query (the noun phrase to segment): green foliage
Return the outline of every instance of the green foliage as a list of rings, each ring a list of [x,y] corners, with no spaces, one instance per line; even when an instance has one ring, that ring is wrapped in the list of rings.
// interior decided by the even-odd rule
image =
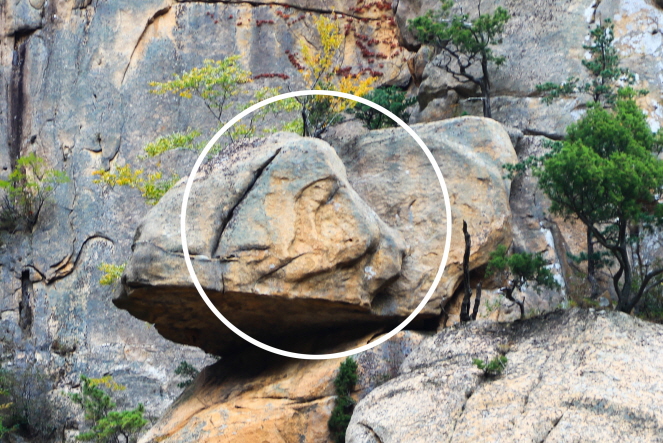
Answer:
[[[534,155],[526,157],[523,161],[515,164],[506,164],[502,166],[507,172],[504,178],[512,180],[529,169],[534,169],[541,166],[545,160],[553,156],[560,151],[563,146],[561,142],[545,139],[543,142],[543,146],[546,150],[545,154],[538,156],[534,156]]]
[[[194,149],[196,150],[200,147],[192,142],[202,134],[199,131],[191,130],[185,133],[174,133],[167,136],[161,137],[150,143],[144,148],[147,157],[150,158],[163,154],[165,152],[176,149]]]
[[[133,170],[130,165],[116,167],[115,171],[96,170],[92,173],[100,178],[93,180],[93,183],[102,184],[112,188],[116,186],[127,186],[131,188],[138,189],[148,204],[155,205],[166,192],[179,181],[179,176],[175,174],[165,179],[160,171],[148,175],[144,178],[142,169]]]
[[[394,86],[376,89],[368,93],[365,98],[383,107],[391,112],[398,117],[407,122],[409,115],[405,110],[416,102],[416,97],[406,98],[406,92]],[[357,117],[363,122],[365,127],[372,130],[387,127],[396,126],[396,123],[384,114],[368,106],[359,103],[355,105],[354,112]]]
[[[145,198],[147,203],[151,205],[156,205],[166,192],[176,184],[180,179],[178,175],[174,174],[164,179],[162,172],[159,171],[148,175],[142,187],[139,188],[141,195]]]
[[[97,379],[81,375],[81,392],[69,395],[72,401],[83,408],[85,419],[92,425],[89,430],[78,435],[77,439],[83,441],[93,441],[101,443],[115,443],[135,441],[138,433],[148,422],[143,417],[144,408],[141,403],[134,410],[115,411],[116,404],[108,393],[101,389],[102,386],[111,390],[124,390],[123,386],[115,383],[110,375]]]
[[[521,289],[524,284],[528,282],[536,284],[535,288],[538,292],[542,287],[558,290],[559,286],[550,270],[546,266],[549,264],[543,259],[542,254],[522,253],[517,253],[507,256],[507,248],[503,245],[499,245],[490,255],[490,259],[486,271],[486,275],[503,274],[503,276],[509,276],[513,282],[515,288]]]
[[[596,239],[617,261],[619,269],[613,280],[619,298],[618,309],[630,312],[643,294],[654,288],[663,272],[663,268],[647,269],[641,277],[642,283],[634,290],[634,272],[628,248],[631,243],[639,241],[640,233],[630,234],[629,226],[640,225],[647,230],[663,224],[663,206],[658,200],[663,190],[663,163],[651,152],[657,148],[657,135],[652,134],[645,117],[633,99],[619,98],[611,111],[596,105],[590,106],[586,116],[568,129],[569,137],[558,152],[544,161],[541,167],[534,170],[541,188],[552,201],[551,211],[565,217],[576,217],[589,228]]]
[[[0,187],[4,192],[3,200],[0,204],[0,230],[15,230],[20,229],[31,231],[37,220],[43,206],[59,185],[70,181],[64,172],[47,167],[44,159],[31,153],[18,159],[15,168],[9,175],[7,180],[0,180]]]
[[[335,405],[329,420],[328,425],[333,441],[337,443],[341,443],[345,442],[345,434],[350,421],[353,407],[355,403],[350,394],[357,382],[357,364],[353,359],[348,357],[340,366],[338,374],[334,381],[337,397]]]
[[[619,57],[617,49],[613,46],[614,38],[614,25],[610,19],[606,19],[603,23],[599,23],[595,28],[590,31],[590,43],[582,48],[589,52],[592,57],[588,60],[582,60],[582,64],[589,72],[592,80],[583,84],[578,77],[569,77],[566,82],[559,84],[549,82],[535,86],[537,91],[544,94],[542,100],[547,104],[551,104],[553,100],[561,96],[576,93],[587,93],[591,95],[594,102],[610,106],[615,104],[623,85],[629,86],[635,84],[635,75],[626,68],[619,67]],[[635,91],[630,89],[631,93],[639,95],[647,94],[646,90]]]
[[[223,113],[230,105],[230,98],[242,92],[240,87],[251,82],[251,72],[243,69],[239,66],[240,56],[236,55],[220,60],[204,60],[202,67],[196,67],[191,70],[180,75],[174,74],[175,79],[164,83],[155,82],[149,83],[153,88],[150,92],[157,94],[173,93],[188,99],[196,95],[202,99],[209,110],[220,123]]]
[[[656,205],[655,193],[663,186],[663,163],[652,155],[653,137],[644,116],[633,100],[618,103],[614,112],[595,106],[589,109],[586,117],[569,128],[569,138],[558,153],[545,161],[542,169],[537,170],[540,186],[552,200],[551,211],[564,216],[578,216],[584,223],[612,225],[615,218],[637,219],[648,211],[648,205]]]
[[[197,97],[201,100],[220,125],[224,125],[223,112],[236,105],[236,96],[244,94],[250,98],[244,109],[267,98],[279,94],[280,88],[262,88],[253,92],[246,88],[252,81],[251,72],[240,67],[240,56],[232,56],[221,60],[205,60],[202,67],[196,67],[179,75],[175,74],[173,80],[166,82],[150,82],[152,94],[176,94],[187,99]],[[156,204],[160,199],[180,178],[175,174],[169,175],[159,171],[144,175],[144,169],[135,169],[128,165],[118,167],[113,171],[98,170],[92,174],[100,176],[93,182],[111,187],[118,186],[127,186],[139,190],[150,206]],[[196,141],[205,131],[190,128],[187,132],[178,132],[158,138],[144,146],[145,155],[138,157],[143,160],[154,158],[168,151],[180,149],[202,150],[206,144]],[[292,102],[281,101],[262,108],[248,116],[245,121],[237,123],[227,134],[230,140],[246,139],[258,134],[257,127],[268,115],[292,111],[296,109]],[[208,155],[215,155],[223,148],[220,144],[212,149]],[[267,134],[268,129],[262,129]]]
[[[248,139],[257,135],[262,135],[274,132],[279,128],[263,128],[259,134],[258,125],[266,119],[271,114],[276,115],[280,115],[298,110],[299,108],[297,101],[293,99],[285,99],[264,106],[243,119],[242,121],[237,123],[229,130],[229,134],[232,140]],[[242,110],[244,110],[262,101],[275,96],[281,92],[280,88],[276,87],[265,87],[256,91],[253,98],[246,103]]]
[[[184,388],[192,384],[196,377],[199,375],[200,371],[186,361],[181,361],[177,368],[174,370],[175,374],[185,379],[176,385],[180,388]]]
[[[99,265],[99,269],[104,273],[99,281],[100,284],[106,286],[114,284],[115,282],[119,280],[126,266],[126,263],[115,265],[107,263],[103,263]]]
[[[78,435],[77,439],[83,441],[92,441],[101,443],[112,442],[129,442],[135,439],[137,433],[149,422],[143,418],[144,410],[144,406],[140,403],[135,409],[120,412],[116,411],[112,411],[98,421],[90,431],[84,432]]]
[[[492,63],[499,67],[506,61],[505,57],[495,55],[491,46],[503,43],[501,36],[510,17],[509,11],[501,7],[497,7],[493,14],[479,14],[477,18],[471,20],[469,15],[464,13],[452,15],[451,11],[454,3],[450,0],[441,0],[442,5],[439,11],[429,11],[424,15],[409,21],[409,28],[420,42],[432,45],[442,52],[443,58],[439,65],[459,81],[475,83],[482,90],[485,117],[491,117],[490,98],[490,80],[488,68],[488,64]],[[481,66],[482,76],[476,76],[471,73],[471,68],[477,64]]]
[[[497,376],[501,374],[506,368],[508,361],[507,357],[503,355],[499,355],[490,360],[491,361],[486,360],[486,361],[479,359],[473,359],[472,363],[479,369],[483,371],[485,376]]]

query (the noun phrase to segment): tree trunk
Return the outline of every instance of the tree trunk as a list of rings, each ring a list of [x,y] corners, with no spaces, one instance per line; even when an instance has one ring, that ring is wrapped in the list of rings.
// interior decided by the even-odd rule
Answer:
[[[511,301],[517,304],[519,307],[521,315],[521,319],[524,318],[524,300],[520,301],[513,297],[513,293],[515,289],[512,282],[510,285],[505,288],[504,289],[504,293],[507,300]]]
[[[482,65],[482,77],[480,86],[482,94],[483,110],[484,117],[488,118],[492,118],[492,113],[490,101],[490,79],[489,75],[488,66],[487,54],[482,54],[481,67]]]
[[[473,310],[471,317],[472,320],[475,321],[477,317],[480,304],[482,287],[482,283],[480,282],[479,282],[476,289],[476,293],[474,305]]]
[[[464,220],[462,230],[464,235],[465,243],[465,250],[463,260],[464,290],[464,296],[461,308],[460,318],[461,322],[467,322],[472,320],[469,312],[470,310],[470,301],[471,295],[469,271],[469,261],[471,245],[471,237],[468,232],[467,228],[467,224]]]
[[[619,227],[618,242],[617,249],[615,252],[620,263],[622,273],[624,280],[620,288],[618,279],[614,281],[616,291],[618,295],[618,299],[617,310],[622,312],[629,313],[632,311],[637,300],[631,300],[632,286],[632,270],[628,254],[626,236],[626,223],[620,220]]]
[[[306,109],[305,104],[302,104],[301,117],[302,117],[303,127],[303,134],[301,134],[305,137],[309,136],[308,131],[308,122]]]
[[[594,251],[593,236],[591,228],[587,228],[587,233],[586,237],[587,241],[587,258],[588,262],[587,267],[587,279],[590,284],[590,288],[591,292],[590,294],[591,298],[596,298],[599,294],[599,290],[598,283],[596,279],[596,261],[594,255]]]
[[[492,118],[492,113],[490,101],[490,87],[484,82],[483,86],[481,87],[482,91],[483,113],[484,117],[488,118]]]

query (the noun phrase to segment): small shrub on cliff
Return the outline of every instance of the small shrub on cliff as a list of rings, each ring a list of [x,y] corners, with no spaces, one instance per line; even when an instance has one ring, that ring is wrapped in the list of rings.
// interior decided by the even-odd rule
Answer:
[[[500,290],[509,301],[516,303],[520,309],[522,319],[525,315],[524,308],[524,300],[518,300],[513,295],[516,290],[521,290],[525,284],[529,282],[534,284],[537,291],[542,287],[550,289],[558,289],[559,285],[555,280],[553,275],[547,267],[548,263],[543,258],[541,254],[535,254],[524,252],[507,255],[507,248],[503,245],[499,245],[490,255],[490,259],[486,271],[487,276],[497,274],[502,281],[507,281],[507,285]]]
[[[334,381],[337,397],[335,405],[328,423],[328,427],[334,442],[339,443],[345,442],[345,435],[355,403],[350,394],[352,390],[357,382],[357,363],[351,358],[347,358],[340,366],[338,374]]]
[[[386,88],[378,88],[368,93],[365,98],[372,101],[388,110],[406,122],[409,118],[409,114],[405,110],[416,102],[416,97],[406,98],[406,92],[396,87],[391,86]],[[354,109],[355,115],[363,122],[365,127],[372,130],[377,129],[396,126],[396,122],[382,113],[368,106],[358,103]]]
[[[192,384],[196,377],[199,375],[200,371],[186,361],[181,361],[177,368],[175,369],[174,373],[184,379],[184,380],[176,385],[180,388],[185,388]]]
[[[483,371],[485,376],[496,376],[501,374],[506,368],[508,361],[507,357],[503,355],[499,355],[489,361],[487,360],[473,359],[473,364],[479,369]]]
[[[119,280],[126,266],[126,263],[115,265],[107,263],[103,263],[99,265],[99,269],[104,273],[99,281],[100,284],[106,286],[114,284],[115,282]]]
[[[111,390],[123,390],[124,386],[118,384],[109,376],[96,379],[81,375],[81,392],[70,396],[72,400],[83,408],[85,418],[90,425],[90,429],[78,435],[77,439],[81,441],[92,441],[100,443],[129,443],[135,441],[139,432],[148,422],[143,418],[144,408],[140,403],[135,409],[123,411],[115,411],[116,404],[108,393],[101,389],[102,386]]]
[[[148,204],[155,205],[166,192],[180,179],[176,174],[164,179],[162,172],[159,171],[148,175],[144,178],[142,169],[134,170],[128,165],[118,167],[113,171],[96,170],[92,174],[99,176],[93,183],[100,184],[113,188],[116,186],[127,186],[131,188],[138,189]]]
[[[64,172],[46,167],[45,160],[32,153],[18,159],[15,168],[9,175],[7,180],[0,180],[0,189],[4,190],[3,200],[0,204],[0,229],[13,231],[19,229],[30,231],[35,224],[44,205],[59,185],[70,181]]]

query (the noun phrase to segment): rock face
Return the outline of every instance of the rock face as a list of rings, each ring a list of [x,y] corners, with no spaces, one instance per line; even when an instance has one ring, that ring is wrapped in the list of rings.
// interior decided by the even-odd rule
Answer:
[[[236,326],[254,338],[272,343],[291,342],[296,335],[340,327],[361,329],[395,321],[408,315],[422,300],[440,266],[445,238],[445,211],[441,188],[423,151],[403,129],[373,131],[338,148],[349,172],[327,143],[284,133],[222,153],[197,177],[189,205],[187,238],[197,275],[216,307]],[[123,277],[123,291],[114,303],[155,326],[167,339],[196,346],[219,355],[243,343],[211,314],[193,287],[183,262],[178,222],[184,185],[181,180],[146,217],[134,240],[133,254]],[[440,164],[449,189],[456,230],[465,218],[475,239],[470,265],[477,268],[487,262],[489,253],[500,243],[510,244],[509,183],[502,179],[501,164],[516,161],[508,134],[495,121],[470,117],[414,127]],[[424,313],[437,316],[459,282],[464,244],[455,236],[444,278]]]
[[[484,441],[521,442],[526,441],[641,442],[660,441],[663,392],[662,385],[663,363],[656,352],[662,344],[663,330],[660,325],[646,323],[622,313],[576,310],[558,311],[542,317],[512,324],[477,323],[448,329],[426,340],[403,362],[398,377],[375,389],[356,406],[346,437],[347,443],[436,442],[467,442]],[[501,376],[487,377],[471,363],[473,358],[491,359],[501,352],[507,356],[508,364]]]
[[[302,38],[317,46],[313,20],[321,15],[336,19],[342,28],[350,24],[343,49],[346,66],[373,68],[384,82],[399,75],[409,54],[394,44],[397,27],[390,24],[391,9],[355,12],[356,0],[260,2],[129,0],[96,1],[88,0],[0,0],[0,179],[7,178],[18,158],[32,152],[46,159],[47,166],[64,171],[72,181],[60,187],[40,216],[33,232],[0,233],[0,337],[3,355],[25,360],[52,376],[58,390],[77,385],[81,373],[96,377],[108,372],[132,394],[121,406],[144,402],[148,416],[157,416],[180,392],[172,371],[182,359],[200,367],[207,361],[202,350],[176,345],[162,338],[154,328],[112,305],[113,288],[99,285],[101,263],[121,264],[127,261],[136,228],[150,208],[137,190],[119,186],[109,190],[93,182],[95,169],[112,170],[127,165],[153,173],[187,175],[196,157],[192,151],[169,152],[158,161],[139,160],[145,145],[160,136],[192,127],[205,132],[218,124],[199,100],[149,94],[149,82],[172,80],[172,76],[202,65],[203,60],[242,54],[241,65],[255,74],[278,74],[290,77],[286,81],[278,77],[256,79],[251,86],[302,89],[302,76],[288,59],[288,53],[298,52]],[[381,41],[370,49],[392,58],[380,69],[381,58],[369,62],[356,44],[356,35]]]
[[[156,425],[142,438],[140,442],[236,442],[324,442],[330,439],[327,423],[335,402],[334,380],[342,359],[318,361],[304,361],[277,359],[251,351],[246,355],[222,361],[205,369],[194,383],[166,412]],[[358,364],[358,382],[352,395],[357,400],[393,376],[406,356],[415,349],[426,335],[410,331],[402,331],[387,342],[355,357]],[[345,344],[353,348],[365,344],[368,338]],[[337,346],[331,352],[343,350]]]
[[[580,0],[549,2],[533,0],[505,1],[488,0],[481,2],[481,13],[491,12],[498,6],[506,7],[512,17],[506,25],[502,44],[494,46],[495,52],[506,57],[506,63],[498,69],[491,67],[491,86],[493,117],[499,121],[535,135],[544,134],[564,135],[564,128],[580,116],[589,97],[571,98],[546,107],[537,96],[535,85],[550,81],[560,83],[571,77],[585,78],[588,73],[581,63],[586,54],[582,46],[588,33],[600,20],[611,18],[615,24],[615,45],[619,51],[623,65],[639,75],[639,86],[652,92],[640,101],[655,131],[663,122],[663,105],[660,100],[663,81],[659,75],[663,61],[663,38],[659,24],[663,18],[663,11],[648,0],[605,0],[593,3]],[[449,97],[448,91],[453,90],[463,97],[478,96],[478,91],[469,89],[437,66],[434,57],[424,70],[422,82],[418,91],[420,108],[414,115],[418,123],[468,112],[480,116],[482,107],[480,102],[460,100],[457,105]],[[423,14],[428,10],[439,8],[440,2],[436,0],[399,0],[395,17],[404,44],[413,51],[419,45],[407,28],[407,21]],[[469,0],[456,0],[454,13],[461,11],[477,17],[477,2]],[[432,104],[435,108],[426,112],[426,108]]]
[[[406,246],[401,234],[384,223],[348,184],[344,167],[334,150],[324,141],[283,133],[253,143],[230,148],[215,159],[195,181],[189,205],[187,233],[190,253],[200,281],[219,310],[236,326],[251,336],[275,346],[286,337],[357,323],[359,328],[385,321],[381,308],[383,286],[399,276]],[[123,292],[115,301],[116,305],[151,323],[168,339],[201,347],[208,352],[221,355],[242,342],[211,314],[194,288],[184,264],[178,222],[185,182],[181,180],[148,215],[138,230],[134,243],[134,252],[123,277]]]
[[[404,260],[402,276],[387,288],[387,292],[406,302],[391,308],[397,313],[404,314],[416,307],[432,283],[442,257],[446,233],[444,227],[446,222],[443,195],[433,169],[421,149],[406,132],[399,128],[372,132],[337,145],[340,156],[346,164],[350,183],[386,223],[402,232],[410,249]],[[442,280],[424,312],[438,314],[460,282],[464,241],[461,232],[463,219],[467,221],[472,240],[470,262],[472,270],[487,263],[489,254],[498,244],[511,244],[511,212],[509,206],[510,182],[503,179],[503,164],[516,162],[516,155],[507,132],[496,121],[475,117],[464,117],[427,124],[411,126],[431,151],[442,172],[450,197],[453,224],[450,254]]]

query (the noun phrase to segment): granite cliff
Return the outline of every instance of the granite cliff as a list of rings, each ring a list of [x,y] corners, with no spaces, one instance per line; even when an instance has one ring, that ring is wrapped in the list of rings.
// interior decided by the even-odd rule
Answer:
[[[232,411],[233,432],[246,428],[245,441],[319,441],[327,436],[325,426],[333,394],[329,387],[338,361],[303,364],[254,355],[210,315],[193,289],[181,259],[177,219],[181,182],[152,209],[136,189],[99,187],[92,172],[140,164],[149,172],[162,170],[186,177],[195,161],[195,152],[176,149],[152,163],[142,160],[144,146],[158,136],[196,126],[214,127],[216,123],[199,102],[181,97],[149,94],[149,82],[167,80],[208,60],[240,54],[243,67],[252,70],[256,84],[298,89],[305,83],[289,55],[298,51],[300,38],[316,43],[312,22],[318,15],[336,19],[345,30],[344,65],[379,73],[379,83],[399,85],[418,98],[410,122],[434,154],[448,182],[455,234],[465,217],[473,234],[472,268],[479,270],[496,244],[512,242],[516,248],[545,253],[563,284],[571,274],[565,253],[583,250],[582,229],[545,215],[547,204],[529,176],[510,183],[502,178],[501,165],[541,150],[542,140],[562,138],[565,127],[584,113],[583,97],[561,99],[548,108],[535,93],[535,84],[583,75],[584,42],[590,25],[612,17],[622,62],[638,75],[639,84],[651,92],[639,101],[655,130],[663,123],[663,10],[659,0],[483,0],[483,12],[502,4],[513,14],[498,52],[508,57],[505,66],[493,72],[494,122],[461,114],[480,115],[477,92],[456,82],[435,65],[435,54],[418,44],[407,30],[406,21],[439,4],[432,0],[402,0],[386,2],[291,0],[280,2],[145,0],[8,0],[0,4],[0,178],[6,178],[21,157],[34,152],[72,180],[58,188],[30,231],[0,232],[0,339],[5,366],[38,366],[54,381],[54,393],[73,389],[82,373],[98,376],[108,373],[129,388],[121,402],[142,402],[154,422],[181,393],[172,372],[182,359],[202,367],[215,361],[204,352],[220,354],[225,358],[207,369],[144,439],[181,441],[220,438],[215,422]],[[276,344],[292,343],[298,349],[345,349],[368,341],[405,317],[429,285],[440,258],[443,241],[444,206],[431,169],[421,151],[398,129],[369,132],[352,120],[327,131],[322,142],[284,134],[222,155],[231,156],[200,174],[200,197],[219,191],[226,199],[192,209],[192,216],[215,221],[195,234],[193,255],[205,288],[237,297],[224,302],[254,333]],[[428,332],[405,331],[390,344],[359,358],[361,377],[357,397],[364,397],[384,372],[395,376],[402,361],[426,334],[457,319],[462,239],[454,234],[445,278],[412,328]],[[359,407],[348,438],[358,441],[400,441],[397,427],[384,432],[374,417],[379,396],[402,383],[411,392],[414,366],[405,364],[394,384],[377,389]],[[526,294],[533,310],[550,311],[568,299],[564,291]],[[101,263],[128,263],[120,288],[99,285]],[[553,323],[631,322],[618,317],[570,314],[570,320],[548,319]],[[237,369],[256,363],[267,375],[229,373],[223,362],[238,358]],[[482,308],[481,317],[505,320],[515,316],[505,302],[498,310]],[[317,158],[293,183],[278,180],[292,172],[302,158]],[[241,404],[251,411],[272,411],[250,426],[246,425]],[[251,297],[252,315],[243,317],[236,303]],[[480,378],[470,370],[462,388],[477,389]],[[273,322],[274,312],[282,313],[292,327],[281,330]],[[344,330],[343,343],[324,341],[330,330]],[[624,327],[645,333],[649,327],[633,321]],[[475,1],[458,0],[465,11],[475,11]],[[489,287],[484,300],[493,303],[500,298]],[[638,435],[645,440],[657,429],[644,427]],[[269,421],[272,431],[259,435],[257,429]],[[639,416],[656,417],[657,411],[639,411]],[[324,319],[310,317],[315,310],[326,312]],[[522,377],[531,378],[543,373],[531,369]],[[64,435],[71,439],[76,432],[69,424]],[[461,417],[454,402],[448,414]],[[440,343],[448,338],[429,338],[425,343]],[[515,407],[506,398],[500,408]],[[241,185],[233,189],[223,177]],[[556,403],[575,403],[569,396]],[[262,207],[268,196],[280,196]]]

